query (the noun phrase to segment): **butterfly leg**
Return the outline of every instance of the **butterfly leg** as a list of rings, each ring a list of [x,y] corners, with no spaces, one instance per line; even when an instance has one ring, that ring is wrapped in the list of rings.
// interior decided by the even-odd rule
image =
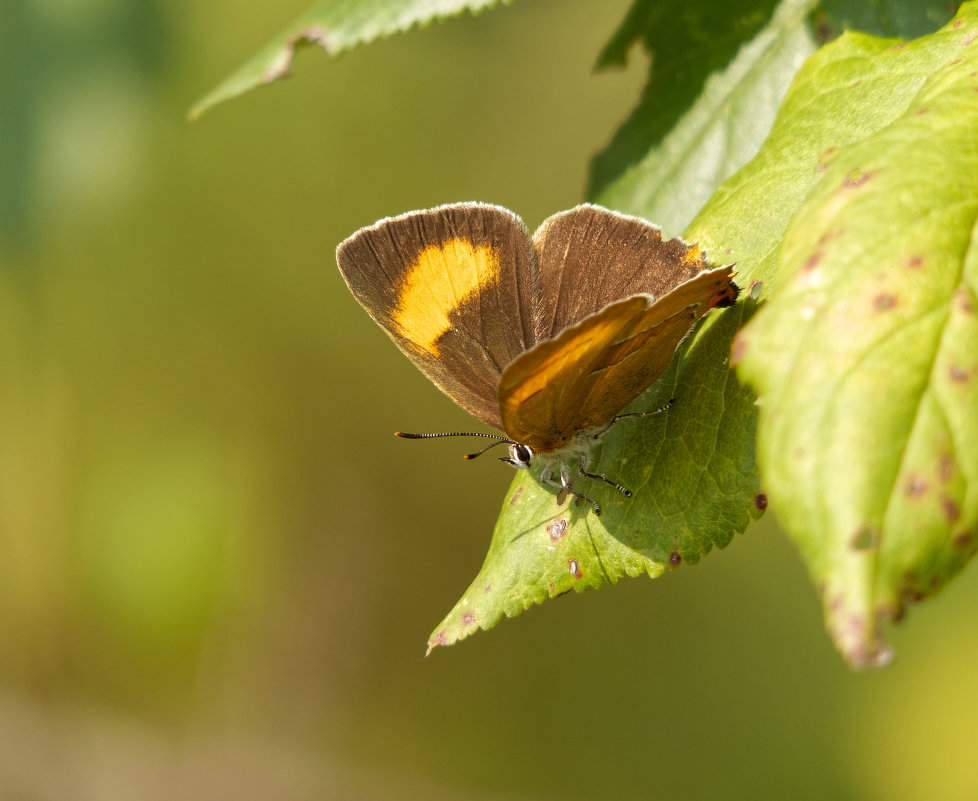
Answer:
[[[592,436],[594,440],[601,440],[611,428],[621,421],[626,419],[643,418],[649,416],[653,416],[667,411],[674,403],[676,399],[672,398],[665,404],[655,409],[618,415],[613,418],[605,427]]]
[[[584,454],[579,457],[579,474],[584,477],[594,480],[602,481],[610,485],[627,497],[631,497],[633,492],[603,475],[587,472]]]
[[[558,504],[562,502],[562,498],[565,493],[570,493],[575,497],[578,504],[583,500],[589,502],[593,507],[596,515],[600,515],[600,506],[594,499],[589,496],[574,489],[565,472],[561,465],[560,478],[559,482],[553,476],[553,463],[548,463],[544,468],[540,476],[541,483],[558,489]]]

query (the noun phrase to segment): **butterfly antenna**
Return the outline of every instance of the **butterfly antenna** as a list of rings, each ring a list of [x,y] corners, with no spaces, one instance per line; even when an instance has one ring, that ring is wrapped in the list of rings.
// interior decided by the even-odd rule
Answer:
[[[473,453],[467,454],[463,457],[467,460],[472,460],[498,445],[505,444],[516,444],[511,440],[502,438]]]
[[[467,461],[476,458],[495,446],[502,444],[515,444],[515,442],[509,438],[499,435],[481,432],[456,432],[434,433],[410,433],[397,431],[394,435],[402,438],[413,439],[425,439],[449,437],[479,437],[493,439],[495,441],[476,452],[463,456]]]

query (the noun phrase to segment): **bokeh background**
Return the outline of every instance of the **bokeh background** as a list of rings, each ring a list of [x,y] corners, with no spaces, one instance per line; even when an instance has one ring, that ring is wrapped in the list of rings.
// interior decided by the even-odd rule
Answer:
[[[426,637],[476,574],[511,473],[493,460],[462,463],[460,443],[411,443],[392,438],[393,430],[458,430],[471,423],[403,358],[347,293],[333,261],[336,242],[382,216],[449,201],[484,200],[514,208],[533,229],[548,214],[581,201],[588,158],[606,142],[638,96],[646,66],[639,52],[627,71],[593,75],[590,65],[626,10],[625,1],[534,0],[380,42],[333,62],[317,49],[300,52],[295,79],[248,94],[188,124],[187,107],[307,5],[300,0],[243,8],[238,3],[147,0],[7,0],[0,24],[0,799],[96,801],[131,799],[972,799],[978,796],[976,575],[970,571],[893,633],[899,660],[886,670],[857,675],[845,668],[824,635],[818,603],[796,552],[768,518],[693,568],[559,599],[424,659]]]

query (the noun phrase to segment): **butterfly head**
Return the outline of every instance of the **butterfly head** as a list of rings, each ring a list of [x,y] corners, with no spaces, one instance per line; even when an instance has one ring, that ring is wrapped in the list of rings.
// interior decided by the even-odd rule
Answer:
[[[534,454],[533,450],[527,446],[516,442],[511,442],[509,449],[509,457],[500,457],[500,460],[509,464],[518,469],[525,469],[529,467]]]

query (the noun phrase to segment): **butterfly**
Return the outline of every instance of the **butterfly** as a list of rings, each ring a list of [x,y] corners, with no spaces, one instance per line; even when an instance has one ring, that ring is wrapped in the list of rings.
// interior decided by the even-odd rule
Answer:
[[[607,430],[622,419],[663,412],[668,406],[624,416],[621,411],[665,372],[680,342],[708,310],[733,304],[739,293],[731,266],[709,267],[702,250],[679,239],[663,240],[659,228],[644,220],[587,203],[551,216],[531,236],[520,218],[503,207],[480,203],[457,203],[386,218],[347,237],[337,248],[337,265],[354,296],[404,354],[444,393],[479,420],[505,433],[397,434],[416,439],[449,436],[488,437],[494,442],[466,458],[474,458],[499,444],[509,445],[509,455],[500,459],[520,469],[538,465],[541,483],[588,502],[599,515],[599,503],[573,486],[574,475],[607,483],[628,497],[630,491],[613,480],[587,470],[591,452]]]

